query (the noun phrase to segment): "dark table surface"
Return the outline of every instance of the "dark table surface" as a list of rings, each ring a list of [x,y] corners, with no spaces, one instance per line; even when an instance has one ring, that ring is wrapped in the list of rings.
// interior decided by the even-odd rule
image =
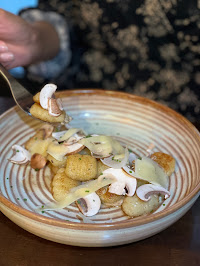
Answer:
[[[196,265],[200,266],[200,197],[190,210],[181,219],[164,231],[150,238],[134,243],[122,246],[105,248],[88,248],[68,246],[52,242],[38,237],[27,232],[16,225],[0,212],[0,266],[9,265],[25,266],[26,265],[65,265],[69,266],[78,265],[139,265],[160,265],[164,266],[171,265],[185,265],[189,266]],[[15,105],[14,100],[10,97],[0,97],[0,114]],[[200,124],[196,123],[195,126],[200,130]]]

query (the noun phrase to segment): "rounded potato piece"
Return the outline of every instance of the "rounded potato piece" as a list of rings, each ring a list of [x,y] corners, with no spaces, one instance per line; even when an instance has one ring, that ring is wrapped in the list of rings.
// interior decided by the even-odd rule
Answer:
[[[69,155],[67,158],[67,162],[65,172],[68,177],[72,179],[82,181],[87,181],[96,178],[97,174],[97,160],[93,157],[89,155],[72,154],[74,155]]]
[[[62,114],[56,117],[55,116],[51,116],[48,111],[42,108],[38,103],[34,103],[31,107],[30,109],[30,113],[35,117],[43,121],[51,123],[61,123],[65,121],[65,113],[66,112],[62,111]]]
[[[124,196],[118,195],[108,192],[108,190],[109,186],[105,186],[107,187],[104,187],[96,191],[97,195],[100,197],[102,204],[104,204],[106,206],[121,206],[121,205],[123,202]]]
[[[25,148],[28,150],[30,150],[33,145],[39,140],[44,140],[44,131],[42,130],[40,130],[36,132],[34,136],[29,139],[25,144]]]
[[[37,94],[33,96],[33,101],[36,103],[40,104],[40,92],[37,93]]]
[[[105,165],[99,160],[97,162],[97,177],[99,177],[103,171],[109,168],[109,167]]]
[[[59,161],[54,158],[54,157],[49,154],[47,155],[47,159],[53,166],[61,168],[61,167],[65,167],[66,166],[66,162],[67,158],[66,155],[62,161]]]
[[[61,201],[65,196],[66,198],[67,193],[73,188],[79,185],[81,183],[75,180],[70,179],[65,173],[65,169],[64,168],[60,168],[57,173],[54,177],[51,184],[52,188],[52,194],[54,198],[57,201]]]
[[[60,168],[59,167],[52,165],[49,161],[48,165],[51,171],[55,176]]]
[[[139,199],[136,194],[134,196],[130,197],[126,196],[124,200],[122,205],[122,209],[126,215],[130,216],[131,217],[136,217],[148,214],[153,212],[160,204],[159,198],[158,195],[152,195],[150,200],[146,202]]]
[[[151,155],[151,159],[160,165],[168,176],[172,176],[171,175],[175,170],[175,159],[171,156],[167,154],[160,152],[156,152]]]

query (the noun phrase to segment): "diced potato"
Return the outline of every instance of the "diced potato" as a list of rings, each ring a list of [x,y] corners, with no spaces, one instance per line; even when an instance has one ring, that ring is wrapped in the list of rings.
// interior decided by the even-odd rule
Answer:
[[[59,123],[64,122],[65,118],[65,113],[63,110],[61,115],[54,117],[56,116],[51,116],[48,111],[44,109],[37,103],[36,103],[32,105],[30,109],[30,113],[35,117],[41,120],[51,123]]]
[[[47,159],[53,166],[61,168],[61,167],[65,167],[66,166],[66,162],[67,158],[66,155],[62,161],[59,161],[57,160],[49,154],[47,155]]]
[[[124,196],[120,195],[118,195],[108,192],[108,190],[109,186],[105,186],[107,187],[104,187],[96,191],[97,195],[100,197],[102,204],[104,204],[106,206],[120,206],[123,202]]]
[[[54,177],[52,181],[52,193],[55,200],[60,201],[65,197],[66,197],[67,193],[74,187],[78,186],[80,183],[79,181],[73,180],[66,176],[68,175],[65,174],[65,170],[64,168],[60,168],[57,173]]]
[[[97,160],[93,157],[89,155],[85,155],[75,154],[73,155],[69,155],[67,158],[67,163],[65,171],[66,175],[70,178],[81,181],[87,181],[96,178],[97,174]]]
[[[103,171],[109,168],[109,167],[102,163],[101,160],[98,160],[97,163],[97,177],[100,176]]]
[[[175,170],[175,159],[171,156],[167,154],[161,152],[157,152],[151,155],[151,159],[155,161],[157,163],[164,169],[165,173],[169,176],[171,176],[171,175]]]
[[[139,199],[136,194],[132,197],[126,196],[124,200],[122,205],[122,209],[126,215],[127,215],[131,217],[136,217],[144,215],[151,213],[159,207],[160,203],[158,195],[152,195],[150,200],[146,202]]]

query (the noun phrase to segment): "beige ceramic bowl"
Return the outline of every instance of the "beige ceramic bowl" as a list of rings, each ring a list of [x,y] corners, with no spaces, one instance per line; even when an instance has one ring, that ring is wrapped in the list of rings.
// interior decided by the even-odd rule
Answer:
[[[73,117],[72,126],[82,128],[89,134],[93,133],[111,135],[133,150],[140,156],[144,155],[147,147],[152,142],[156,146],[155,151],[161,151],[172,155],[176,160],[176,172],[171,176],[169,188],[171,193],[170,198],[165,201],[165,206],[160,206],[154,213],[144,217],[130,218],[124,215],[120,207],[110,208],[104,208],[95,216],[83,221],[75,205],[71,205],[66,209],[59,211],[46,212],[38,214],[35,210],[39,206],[53,200],[50,190],[51,175],[47,167],[43,170],[36,172],[27,165],[20,166],[10,163],[8,159],[12,156],[11,148],[13,144],[23,145],[28,138],[34,134],[34,130],[41,126],[39,122],[25,115],[15,106],[0,117],[0,141],[1,145],[0,162],[0,210],[12,221],[29,232],[49,240],[70,245],[95,247],[100,246],[114,246],[141,240],[160,232],[181,218],[191,207],[199,196],[200,186],[200,137],[199,133],[190,122],[172,110],[159,104],[143,98],[123,93],[98,90],[73,90],[59,93],[67,113]]]

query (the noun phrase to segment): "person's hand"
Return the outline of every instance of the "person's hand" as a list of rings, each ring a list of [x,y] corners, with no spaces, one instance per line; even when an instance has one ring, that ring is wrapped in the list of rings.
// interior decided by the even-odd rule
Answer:
[[[26,66],[35,63],[53,58],[57,54],[59,50],[59,39],[57,34],[53,27],[49,23],[43,22],[37,22],[33,24],[28,23],[23,19],[15,15],[1,9],[0,10],[0,62],[8,69],[13,68],[19,66]]]

